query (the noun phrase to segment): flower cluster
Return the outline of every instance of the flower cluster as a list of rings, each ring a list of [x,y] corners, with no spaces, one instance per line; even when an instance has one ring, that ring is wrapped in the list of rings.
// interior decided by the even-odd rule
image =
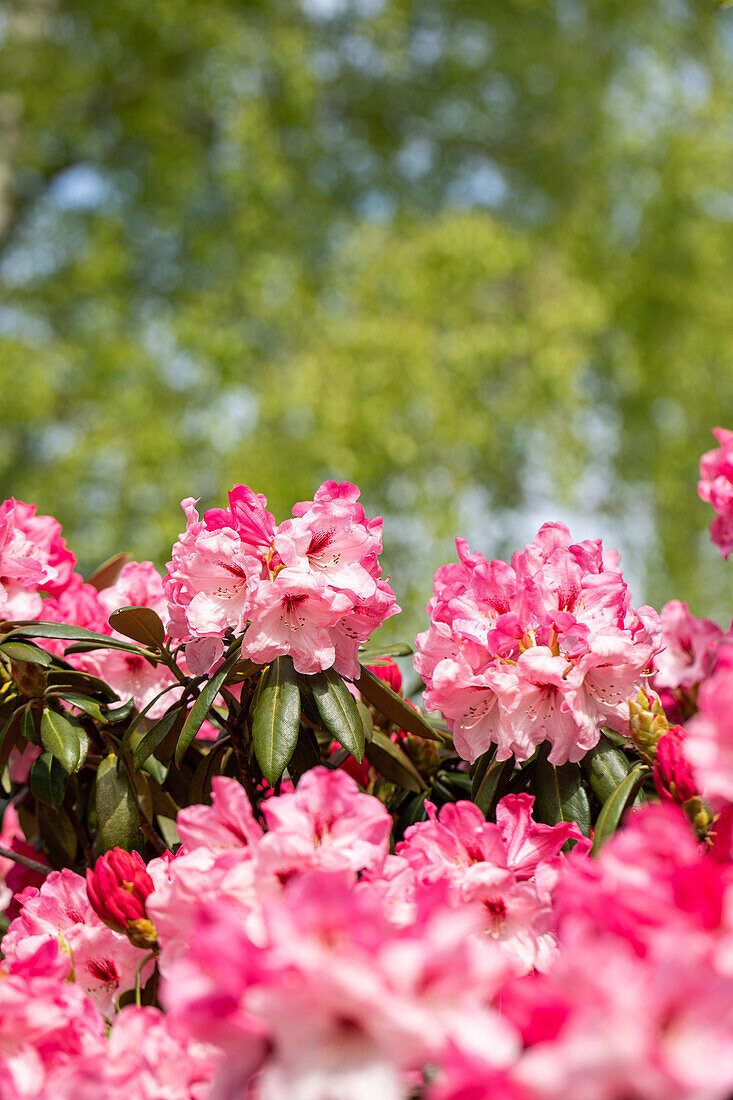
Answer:
[[[52,516],[36,515],[36,507],[11,498],[0,504],[0,617],[5,620],[34,619],[40,614],[44,594],[54,595],[62,591],[69,582],[76,560],[61,536],[61,526]]]
[[[594,861],[576,826],[536,824],[530,795],[502,798],[493,824],[470,802],[427,807],[427,820],[413,825],[390,855],[390,815],[343,772],[316,767],[293,789],[264,801],[264,828],[236,780],[218,777],[211,806],[193,806],[178,815],[181,850],[148,863],[119,850],[105,854],[85,881],[72,871],[50,873],[41,888],[29,887],[6,936],[0,998],[0,1052],[9,1098],[217,1100],[365,1100],[378,1094],[390,1099],[461,1100],[472,1096],[519,1100],[666,1098],[726,1100],[733,1086],[732,855],[728,828],[701,846],[684,814],[670,803],[638,810]],[[129,937],[129,923],[142,915],[156,926],[157,942],[153,953]],[[137,984],[144,998],[156,986],[163,1009],[120,1004]]]
[[[415,666],[426,684],[425,700],[429,709],[440,711],[448,722],[458,752],[471,762],[495,743],[498,759],[527,760],[543,740],[551,743],[550,761],[556,764],[578,760],[597,743],[603,724],[621,733],[628,732],[628,701],[644,683],[653,655],[662,646],[659,616],[651,607],[631,608],[628,590],[613,554],[605,556],[600,541],[573,542],[566,526],[546,523],[535,540],[513,556],[511,564],[487,561],[479,554],[471,554],[465,540],[457,539],[459,562],[436,570],[433,599],[429,602],[430,629],[416,637]]]
[[[716,517],[712,522],[710,531],[712,541],[717,545],[722,556],[727,559],[733,550],[733,431],[718,427],[712,431],[721,446],[703,455],[700,462],[700,480],[698,484],[698,491],[701,498],[712,505],[716,513]]]
[[[193,497],[182,501],[188,524],[174,546],[165,581],[171,637],[185,641],[188,665],[195,673],[209,670],[222,655],[225,632],[244,633],[242,655],[262,665],[281,655],[291,655],[297,671],[308,674],[332,668],[353,679],[358,674],[357,647],[388,617],[399,611],[392,588],[381,578],[382,519],[367,519],[354,484],[325,482],[310,501],[294,506],[293,517],[277,526],[263,496],[240,484],[229,493],[229,508],[208,510],[200,520]]]

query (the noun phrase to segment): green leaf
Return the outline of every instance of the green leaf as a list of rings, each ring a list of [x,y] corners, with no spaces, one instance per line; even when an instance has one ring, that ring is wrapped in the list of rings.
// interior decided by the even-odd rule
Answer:
[[[68,774],[74,773],[84,761],[88,747],[88,740],[83,729],[76,721],[51,710],[46,709],[42,712],[40,731],[41,742],[45,750],[51,753],[60,763]]]
[[[473,800],[487,818],[492,814],[507,785],[513,774],[515,766],[515,760],[511,757],[507,760],[503,761],[492,760],[484,771],[480,781],[475,787]]]
[[[360,676],[354,683],[357,689],[367,701],[398,727],[419,737],[441,741],[442,739],[417,710],[413,709],[403,698],[398,695],[385,683],[362,665]]]
[[[590,836],[590,806],[588,796],[582,781],[582,775],[579,765],[571,763],[555,766],[547,761],[547,749],[543,748],[535,767],[532,790],[535,795],[535,815],[539,821],[553,825],[563,821],[568,822],[573,821],[577,823],[583,835]]]
[[[360,700],[356,700],[356,704],[357,710],[362,724],[365,740],[369,742],[372,738],[374,730],[372,715],[369,707]]]
[[[333,668],[308,677],[308,682],[320,716],[326,729],[360,764],[363,759],[365,740],[364,727],[354,699],[340,675]]]
[[[37,745],[39,744],[39,738],[34,714],[31,705],[27,704],[22,710],[20,732],[21,736],[27,743]]]
[[[20,641],[12,640],[7,642],[0,644],[0,651],[11,660],[22,661],[33,664],[38,664],[48,668],[53,662],[53,658],[48,652],[34,645]]]
[[[207,752],[203,756],[196,768],[191,785],[191,804],[202,804],[210,802],[211,783],[215,774],[220,774],[220,765],[224,764],[228,753],[233,752],[228,738],[217,743]]]
[[[490,748],[478,757],[472,766],[471,770],[472,780],[472,798],[474,800],[481,782],[496,753],[496,746],[491,744]]]
[[[124,732],[119,748],[119,757],[118,768],[122,768],[122,761],[132,742],[134,735],[150,709],[165,695],[172,690],[178,687],[178,684],[174,682],[166,686],[149,701],[146,705],[135,717]]]
[[[17,626],[5,637],[9,639],[20,638],[42,638],[93,643],[99,645],[127,648],[127,643],[118,642],[108,636],[80,627],[64,623],[36,621],[28,621]]]
[[[297,674],[294,670],[291,658],[282,656],[277,658],[269,665],[260,682],[251,710],[251,721],[252,737],[255,754],[265,779],[272,785],[277,782],[292,756],[299,734],[301,706]]]
[[[296,745],[288,765],[289,774],[295,782],[307,771],[321,763],[319,746],[314,731],[304,725],[301,725]],[[332,755],[330,761],[334,760]]]
[[[45,849],[55,866],[69,866],[74,864],[79,843],[76,832],[68,815],[63,807],[56,809],[50,805],[41,801],[36,807],[39,831]]]
[[[598,744],[585,755],[580,762],[581,768],[598,800],[604,804],[626,777],[632,767],[624,753],[614,746],[605,736],[601,735]]]
[[[384,661],[398,657],[404,657],[412,655],[414,651],[412,647],[407,643],[399,642],[391,645],[383,646],[368,646],[361,649],[358,654],[359,659],[362,665],[374,664],[378,661]]]
[[[85,713],[101,724],[107,724],[107,717],[102,713],[100,705],[98,701],[80,693],[79,692],[59,692],[59,697],[69,704]]]
[[[175,753],[175,762],[179,765],[207,716],[230,670],[236,663],[239,657],[239,651],[238,647],[229,656],[212,678],[205,684],[194,703],[182,729]]]
[[[409,791],[420,792],[427,790],[426,784],[410,759],[399,746],[381,731],[375,730],[371,741],[366,744],[365,751],[368,760],[386,779]]]
[[[179,712],[175,710],[164,715],[142,738],[133,751],[133,767],[135,771],[139,770],[163,740],[174,724]]]
[[[112,703],[118,700],[117,694],[103,681],[97,677],[71,669],[54,669],[47,674],[47,687],[58,692],[69,690],[99,696],[106,702]]]
[[[109,618],[110,626],[119,633],[153,649],[162,649],[165,639],[165,629],[159,616],[152,608],[144,606],[132,606],[121,608],[113,611]]]
[[[101,854],[117,846],[131,851],[138,839],[140,815],[136,800],[127,775],[125,771],[118,772],[116,755],[111,754],[100,763],[97,771],[95,793],[98,832],[96,845],[97,853]]]
[[[596,822],[594,831],[592,853],[596,855],[604,844],[620,825],[623,815],[632,803],[646,778],[651,774],[651,769],[639,761],[629,772],[623,781],[616,788],[604,804]]]
[[[425,802],[427,794],[424,790],[419,792],[411,793],[400,803],[394,829],[395,839],[403,837],[406,829],[417,822],[426,819]]]
[[[35,797],[47,805],[58,808],[63,800],[66,786],[67,774],[60,762],[49,752],[45,751],[35,760],[31,769],[29,778],[30,788]]]
[[[124,565],[132,559],[130,553],[119,553],[104,561],[85,581],[98,591],[115,584]]]
[[[20,738],[21,724],[21,715],[20,710],[16,710],[6,718],[0,734],[0,769],[5,769],[12,749],[16,746]]]

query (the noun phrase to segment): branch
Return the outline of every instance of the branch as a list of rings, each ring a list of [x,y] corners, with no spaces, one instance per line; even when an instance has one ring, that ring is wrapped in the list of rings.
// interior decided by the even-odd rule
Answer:
[[[4,847],[0,847],[0,857],[6,858],[28,869],[46,876],[54,869],[50,866],[43,864]]]

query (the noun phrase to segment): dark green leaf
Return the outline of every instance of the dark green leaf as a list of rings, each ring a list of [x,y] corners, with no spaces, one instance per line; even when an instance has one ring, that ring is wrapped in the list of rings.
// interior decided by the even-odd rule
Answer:
[[[28,663],[41,665],[48,668],[52,663],[52,656],[46,651],[38,647],[21,641],[13,640],[0,644],[0,651],[7,657],[12,660],[24,661]]]
[[[395,838],[401,838],[409,827],[419,821],[425,820],[426,816],[425,806],[426,792],[420,791],[409,795],[404,801],[400,803],[395,825]]]
[[[480,785],[486,772],[494,757],[496,752],[496,746],[492,745],[488,750],[479,756],[472,766],[472,794],[471,796],[474,801]]]
[[[276,783],[287,765],[294,750],[299,734],[301,706],[297,674],[289,657],[278,657],[269,666],[261,679],[251,712],[252,739],[256,757],[265,779],[272,785]]]
[[[207,716],[230,670],[237,662],[239,655],[238,647],[227,659],[215,674],[203,687],[200,694],[194,703],[182,729],[175,753],[175,761],[179,766],[185,754]]]
[[[120,705],[114,708],[110,707],[107,711],[107,718],[109,723],[116,724],[128,718],[134,709],[134,699],[129,699]]]
[[[29,621],[16,626],[6,637],[10,639],[23,637],[30,638],[44,638],[93,643],[99,645],[126,648],[126,643],[117,642],[105,635],[80,627],[64,623],[36,621]]]
[[[51,753],[62,765],[69,775],[77,770],[85,758],[88,747],[88,740],[82,728],[75,720],[65,717],[57,712],[46,709],[42,712],[40,731],[41,742],[45,750]]]
[[[598,744],[587,753],[580,762],[582,770],[600,803],[604,804],[626,777],[631,769],[631,764],[622,751],[614,746],[605,736],[601,735]]]
[[[356,704],[357,710],[362,724],[365,740],[369,742],[372,738],[374,730],[372,715],[369,707],[360,700],[356,700]]]
[[[44,803],[55,808],[59,807],[63,801],[67,777],[67,773],[57,759],[49,752],[45,750],[34,762],[30,772],[29,782],[31,790],[35,797]]]
[[[366,744],[365,749],[367,758],[374,767],[388,780],[409,791],[420,792],[428,789],[422,777],[404,751],[386,735],[380,731],[375,730],[371,741]]]
[[[289,772],[293,780],[297,782],[302,774],[321,763],[321,757],[318,743],[313,731],[304,725],[301,725],[297,742],[288,765]]]
[[[161,785],[165,782],[169,769],[169,767],[154,756],[150,756],[141,767],[141,770],[145,772],[157,783]]]
[[[110,626],[119,633],[153,649],[162,649],[165,638],[165,629],[159,616],[152,608],[143,606],[137,607],[126,607],[115,610],[109,617]]]
[[[365,739],[364,728],[354,699],[342,678],[333,668],[308,677],[309,685],[323,724],[329,733],[359,762],[363,761]]]
[[[82,711],[94,719],[101,724],[107,724],[107,717],[102,713],[100,705],[98,701],[80,693],[79,692],[59,692],[59,697],[74,707]]]
[[[191,786],[191,804],[207,804],[210,800],[211,783],[214,775],[220,774],[219,766],[224,764],[227,753],[232,751],[231,744],[228,737],[220,742],[216,743],[209,751],[204,754],[195,771]]]
[[[47,682],[48,688],[59,692],[68,690],[77,691],[102,697],[106,702],[115,702],[118,698],[117,694],[103,681],[99,678],[76,670],[68,669],[54,669],[47,674]]]
[[[169,684],[153,697],[131,722],[125,731],[118,752],[118,768],[121,768],[123,759],[133,740],[135,734],[148,713],[156,703],[169,692],[177,688],[178,684],[176,682]]]
[[[16,746],[20,738],[21,722],[21,714],[19,710],[15,710],[11,715],[6,718],[4,723],[0,732],[0,769],[5,769],[12,749]]]
[[[442,784],[459,794],[460,798],[470,799],[472,790],[472,781],[470,776],[466,773],[441,770],[437,773],[436,777]]]
[[[631,805],[642,784],[651,773],[651,769],[640,762],[634,766],[621,783],[613,792],[604,804],[596,822],[593,838],[593,855],[597,854],[603,845],[619,826],[625,812]]]
[[[133,767],[136,771],[140,769],[159,745],[172,727],[178,715],[178,711],[173,711],[164,715],[142,738],[133,751]]]
[[[138,839],[140,815],[136,800],[127,775],[125,771],[118,772],[116,756],[111,754],[101,762],[97,771],[95,793],[98,832],[96,846],[98,855],[117,846],[131,851]]]
[[[39,737],[34,714],[30,703],[22,709],[20,732],[21,736],[27,743],[37,745],[39,744]]]
[[[440,736],[429,724],[424,717],[386,684],[362,665],[360,677],[353,683],[363,697],[390,721],[398,727],[419,737],[441,741]]]
[[[383,646],[368,646],[361,649],[358,654],[361,665],[368,665],[373,664],[379,661],[386,661],[398,657],[404,657],[412,655],[414,651],[412,647],[407,643],[403,642],[399,642],[391,645]]]
[[[74,863],[78,846],[78,838],[68,814],[63,807],[56,809],[42,801],[37,807],[37,817],[39,830],[44,847],[55,866],[68,866]]]
[[[124,565],[131,560],[131,555],[127,553],[118,553],[105,561],[88,577],[86,582],[98,591],[115,584]]]
[[[535,816],[539,821],[553,825],[563,821],[567,822],[575,821],[585,836],[590,836],[590,806],[587,793],[583,785],[580,765],[571,763],[555,766],[547,761],[547,751],[544,746],[535,766],[532,789],[535,795]]]

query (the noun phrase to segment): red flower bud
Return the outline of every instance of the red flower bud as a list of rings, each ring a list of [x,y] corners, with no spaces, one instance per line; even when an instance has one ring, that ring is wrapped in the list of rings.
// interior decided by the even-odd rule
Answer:
[[[390,658],[388,663],[384,665],[366,666],[370,672],[386,683],[394,692],[400,693],[402,685],[402,677],[399,666]]]
[[[680,726],[670,727],[669,732],[661,737],[657,745],[653,771],[654,783],[661,800],[681,804],[696,796],[697,792],[690,766],[684,754],[684,746],[685,730]]]
[[[127,935],[134,945],[143,948],[152,948],[157,942],[155,929],[146,912],[145,901],[154,888],[153,882],[140,855],[136,852],[131,853],[119,848],[114,848],[98,859],[94,869],[87,869],[87,892],[90,903],[97,914],[108,926]]]

